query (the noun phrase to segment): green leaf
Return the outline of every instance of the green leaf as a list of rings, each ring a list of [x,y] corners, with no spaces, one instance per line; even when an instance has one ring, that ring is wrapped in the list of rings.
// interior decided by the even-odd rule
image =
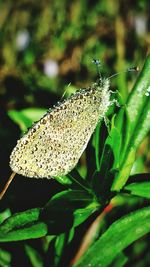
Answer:
[[[72,183],[72,182],[66,174],[65,176],[63,176],[55,177],[55,181],[56,179],[60,184],[67,185],[71,185]]]
[[[53,266],[64,266],[64,256],[66,247],[68,246],[72,239],[74,235],[74,228],[71,229],[71,230],[57,236],[55,242],[54,246],[55,254],[54,264],[50,264]]]
[[[126,123],[126,131],[127,135],[125,135],[125,139],[123,140],[124,144],[124,148],[122,148],[122,158],[120,164],[119,170],[115,177],[112,187],[112,191],[119,191],[125,184],[128,179],[134,162],[137,149],[142,141],[150,130],[150,105],[149,96],[147,96],[150,84],[150,54],[147,58],[144,66],[137,81],[127,102],[126,110],[128,119]]]
[[[117,128],[113,127],[111,130],[109,135],[107,139],[106,140],[105,145],[109,145],[111,149],[113,152],[113,157],[114,159],[112,167],[114,170],[114,168],[118,168],[119,166],[118,167],[120,155],[121,143],[121,136]]]
[[[32,265],[32,267],[42,267],[44,266],[42,258],[40,254],[34,249],[30,246],[29,245],[25,245],[25,249],[26,253],[29,258],[30,261]]]
[[[18,124],[20,128],[24,133],[25,130],[26,132],[28,128],[31,127],[32,123],[38,120],[45,114],[46,110],[47,109],[33,108],[26,108],[28,109],[23,109],[19,111],[13,110],[8,111],[8,114],[11,119],[17,124]]]
[[[140,115],[139,119],[135,128],[135,130],[132,136],[131,145],[137,149],[140,144],[146,135],[149,133],[150,129],[150,98],[149,100],[147,96],[147,101],[145,101],[145,105],[143,106],[142,113]]]
[[[10,267],[11,265],[11,254],[9,252],[2,249],[0,249],[0,266],[3,267],[7,267],[5,266]]]
[[[4,211],[0,213],[0,224],[9,217],[11,216],[11,212],[10,209],[8,209],[4,210]]]
[[[122,165],[123,166],[119,168],[121,169],[119,170],[117,175],[116,176],[112,186],[112,191],[120,190],[123,186],[129,177],[133,164],[135,160],[136,150],[134,148],[130,148],[130,149],[127,154]]]
[[[127,247],[135,241],[150,231],[150,207],[147,207],[140,210],[131,213],[123,217],[117,221],[113,223],[99,239],[88,250],[74,267],[80,267],[87,266],[94,267],[101,266],[105,267],[110,265],[115,258]]]
[[[143,154],[139,155],[138,156],[134,162],[133,166],[132,167],[130,175],[132,176],[133,175],[143,173],[143,171],[145,167],[145,158],[144,154],[142,155]]]
[[[124,189],[127,190],[129,190],[132,195],[141,196],[141,197],[150,198],[150,182],[138,182],[136,183],[137,182],[126,185]]]
[[[121,147],[121,136],[117,128],[113,126],[105,142],[104,146],[103,151],[99,165],[100,169],[99,172],[95,173],[92,183],[93,183],[93,188],[97,197],[101,198],[101,202],[103,198],[107,199],[108,195],[109,193],[110,195],[110,188],[112,184],[112,180],[114,176],[113,172],[119,167],[120,151]]]
[[[111,267],[121,267],[125,265],[126,262],[127,264],[128,258],[123,254],[125,253],[120,252],[122,253],[119,253],[115,259],[111,264]]]
[[[137,127],[139,119],[140,119],[142,112],[143,114],[143,109],[149,100],[149,96],[146,96],[147,90],[150,85],[150,55],[148,55],[145,62],[144,66],[136,82],[134,87],[129,96],[127,103],[127,110],[130,121],[131,122],[130,127],[130,132],[134,132],[135,127]]]
[[[93,144],[95,148],[95,152],[96,166],[97,170],[100,170],[100,141],[101,137],[100,139],[101,129],[101,120],[98,124],[94,133],[93,140]]]
[[[50,234],[59,234],[69,230],[74,226],[78,225],[88,218],[90,214],[96,210],[100,205],[94,200],[94,196],[90,194],[86,191],[76,190],[67,190],[62,192],[55,195],[48,203],[44,209],[40,209],[38,208],[25,211],[14,215],[5,220],[0,226],[0,242],[12,241],[23,240],[34,238],[38,238],[44,236],[49,233]],[[60,222],[60,217],[62,218]]]
[[[33,209],[22,212],[15,214],[4,221],[0,226],[0,242],[13,241],[23,240],[33,238],[37,238],[43,236],[47,234],[47,226],[45,223],[38,221],[40,213],[40,209],[36,208],[37,209]]]
[[[46,235],[47,233],[47,226],[46,224],[41,222],[38,222],[31,225],[31,224],[27,226],[22,227],[24,228],[16,229],[7,233],[0,232],[0,242],[3,242],[16,241],[30,239],[39,238]]]
[[[56,254],[55,258],[54,262],[55,260],[55,266],[59,265],[58,264],[58,262],[61,267],[60,262],[61,258],[63,254],[64,249],[66,245],[68,242],[68,234],[62,233],[64,234],[59,234],[61,235],[57,236],[55,244],[55,254]]]
[[[0,226],[0,231],[4,231],[5,233],[9,232],[14,229],[17,228],[21,227],[31,222],[35,222],[39,218],[40,210],[41,209],[36,208],[35,209],[31,209],[24,212],[17,213],[5,220]]]
[[[130,136],[127,125],[130,123],[129,120],[128,115],[126,111],[126,107],[124,105],[119,111],[116,117],[115,118],[115,126],[117,129],[121,137],[121,146],[120,151],[121,149],[120,153],[119,164],[121,164],[121,161],[123,158],[127,148],[129,137],[130,139]]]

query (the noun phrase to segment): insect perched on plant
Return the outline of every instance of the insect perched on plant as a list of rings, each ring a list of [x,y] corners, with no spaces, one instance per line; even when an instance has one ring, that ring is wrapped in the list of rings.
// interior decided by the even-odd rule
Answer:
[[[111,92],[109,89],[109,78],[105,79],[99,74],[99,79],[88,88],[86,89],[81,89],[67,99],[59,103],[51,109],[49,109],[45,115],[36,123],[29,130],[17,143],[10,156],[10,166],[13,172],[8,182],[0,195],[0,199],[3,196],[8,186],[16,173],[29,177],[38,178],[51,178],[66,175],[75,167],[79,160],[88,143],[90,138],[96,127],[96,126],[100,119],[104,118],[107,111],[112,102],[110,99]],[[95,60],[96,65],[99,67],[99,61]]]

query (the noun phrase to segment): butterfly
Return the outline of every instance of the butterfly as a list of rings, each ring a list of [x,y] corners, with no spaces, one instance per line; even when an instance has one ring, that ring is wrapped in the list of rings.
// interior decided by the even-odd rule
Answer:
[[[42,178],[49,178],[56,177],[68,174],[77,164],[91,137],[100,119],[104,118],[107,111],[111,103],[110,96],[111,92],[109,89],[110,83],[108,78],[104,79],[100,78],[87,89],[81,89],[67,99],[62,101],[52,108],[48,110],[46,114],[36,123],[28,131],[17,143],[10,156],[10,166],[13,172],[20,174],[27,177]]]

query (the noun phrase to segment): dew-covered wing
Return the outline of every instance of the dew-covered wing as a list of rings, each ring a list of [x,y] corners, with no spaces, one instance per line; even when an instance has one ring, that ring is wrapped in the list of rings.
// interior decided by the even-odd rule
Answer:
[[[82,90],[51,110],[38,122],[19,140],[10,157],[10,166],[14,172],[21,174],[28,177],[44,178],[43,177],[49,178],[67,174],[74,168],[87,145],[88,142],[95,128],[100,116],[104,113],[101,106],[101,91],[92,88],[88,90]]]

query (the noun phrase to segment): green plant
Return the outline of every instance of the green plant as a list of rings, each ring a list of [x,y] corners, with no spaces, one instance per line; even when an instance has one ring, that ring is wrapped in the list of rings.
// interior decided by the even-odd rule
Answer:
[[[100,138],[102,135],[102,128],[99,123],[93,137],[93,143],[95,150],[95,167],[94,174],[83,178],[75,170],[68,175],[57,179],[60,183],[65,184],[65,190],[54,195],[44,207],[36,208],[15,214],[4,220],[0,226],[0,242],[7,242],[32,239],[44,237],[48,245],[43,248],[45,255],[49,251],[53,251],[50,266],[62,266],[63,259],[65,251],[74,237],[75,228],[87,220],[87,218],[97,218],[95,231],[91,227],[93,235],[89,235],[91,240],[79,261],[74,260],[73,267],[88,266],[94,267],[101,266],[123,266],[128,260],[124,253],[124,249],[141,237],[150,231],[150,210],[149,206],[137,208],[138,199],[146,198],[150,198],[150,183],[147,179],[147,175],[141,174],[130,176],[131,171],[135,162],[137,150],[142,141],[150,131],[150,103],[149,99],[150,83],[150,56],[145,60],[145,64],[125,105],[119,108],[119,112],[113,115],[111,121],[111,127],[108,135],[103,142]],[[108,211],[113,210],[117,207],[122,206],[131,201],[131,209],[128,209],[124,215],[109,224],[109,228],[101,224]],[[43,266],[43,262],[41,258],[37,260],[37,252],[29,245],[25,244],[25,250],[33,266]],[[139,178],[141,175],[143,178],[142,183]],[[101,216],[96,215],[101,213]]]

